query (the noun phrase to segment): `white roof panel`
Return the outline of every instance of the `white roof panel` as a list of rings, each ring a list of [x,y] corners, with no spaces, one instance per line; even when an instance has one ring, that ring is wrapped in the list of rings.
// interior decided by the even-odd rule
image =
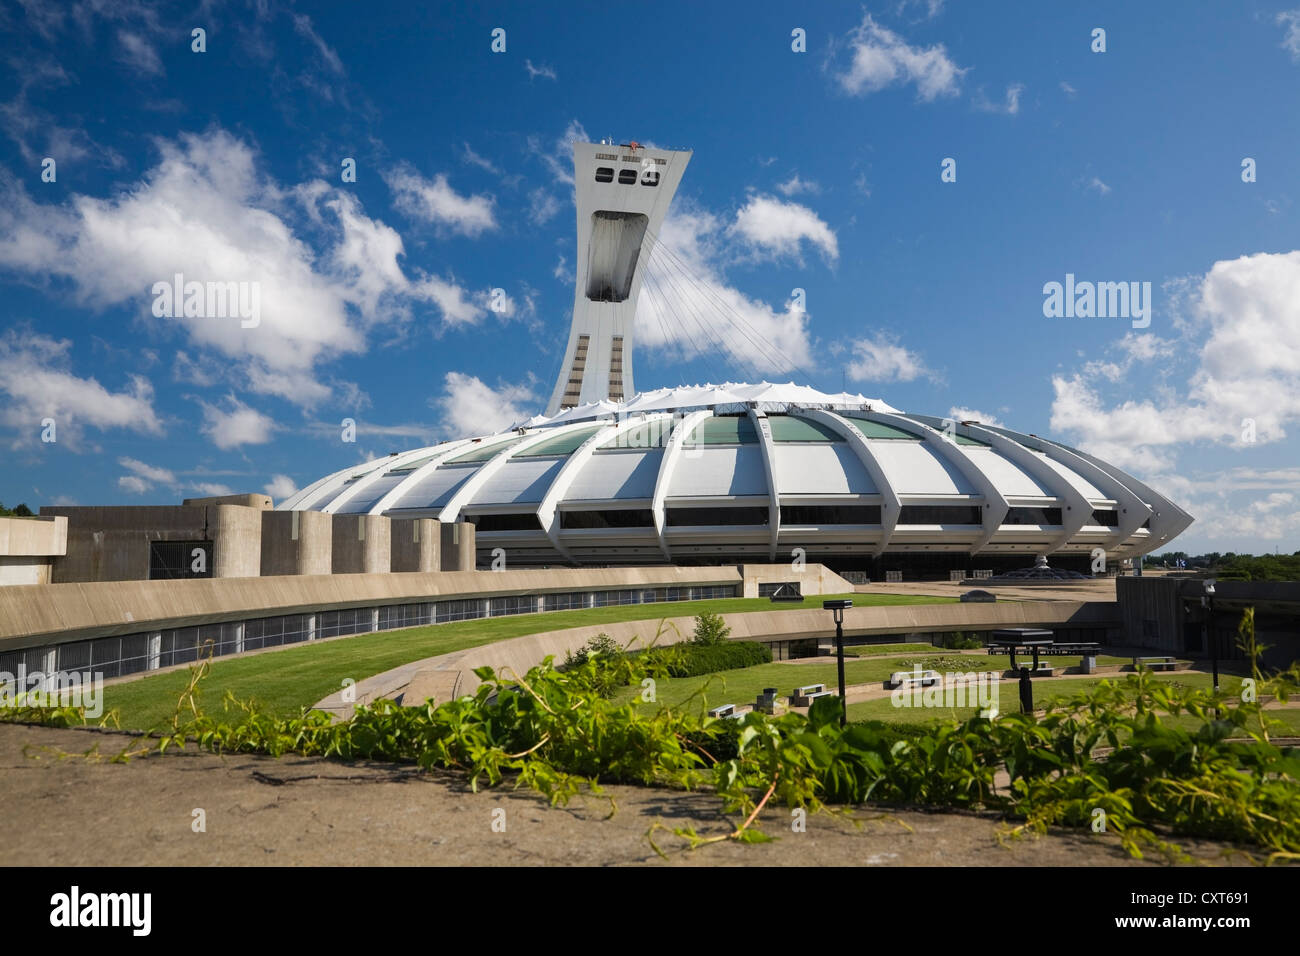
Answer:
[[[992,482],[1002,495],[1008,497],[1057,497],[1057,493],[1022,469],[1012,461],[994,449],[969,446],[962,446],[968,456]]]
[[[392,510],[411,508],[422,508],[439,507],[444,506],[458,487],[479,469],[482,465],[459,466],[444,466],[437,467],[432,473],[425,476],[404,492],[400,498],[391,505]]]
[[[1104,493],[1086,478],[1067,466],[1039,453],[1034,452],[1049,466],[1059,474],[1090,501],[1103,500],[1109,500],[1114,496]]]
[[[564,496],[564,500],[641,499],[652,499],[663,451],[660,447],[646,450],[602,452],[594,454],[582,467]]]
[[[475,506],[522,503],[537,503],[541,501],[555,476],[568,459],[558,458],[514,459],[506,461],[498,471],[490,477],[473,497],[471,504]]]
[[[695,446],[682,452],[677,461],[667,493],[668,497],[738,496],[766,496],[768,492],[762,448],[759,444],[738,446]]]
[[[880,464],[896,493],[900,495],[974,495],[979,493],[970,483],[958,468],[939,456],[923,442],[894,440],[868,441],[870,450]]]
[[[874,494],[878,491],[856,454],[846,443],[827,444],[777,443],[775,447],[776,469],[776,483],[779,495]]]

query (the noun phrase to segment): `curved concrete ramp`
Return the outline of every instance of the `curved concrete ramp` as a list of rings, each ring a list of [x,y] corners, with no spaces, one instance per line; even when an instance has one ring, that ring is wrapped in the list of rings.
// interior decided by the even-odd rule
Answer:
[[[362,680],[352,688],[356,701],[344,701],[342,690],[318,702],[315,706],[346,720],[357,704],[366,704],[382,698],[395,698],[408,705],[419,705],[431,697],[439,702],[474,693],[481,682],[472,671],[486,665],[500,671],[508,668],[521,675],[550,655],[561,661],[567,652],[579,650],[589,639],[603,632],[631,650],[689,640],[694,628],[693,616],[671,618],[609,623],[537,633],[416,661]],[[1019,603],[915,605],[849,608],[845,616],[845,634],[849,637],[900,635],[1015,626],[1118,626],[1117,605],[1110,602],[1036,601]],[[732,630],[731,639],[768,643],[834,636],[829,613],[820,609],[735,613],[722,616]]]

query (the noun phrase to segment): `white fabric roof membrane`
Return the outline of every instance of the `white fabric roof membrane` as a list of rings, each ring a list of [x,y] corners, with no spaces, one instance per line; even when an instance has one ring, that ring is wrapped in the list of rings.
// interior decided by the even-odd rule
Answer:
[[[550,418],[539,415],[518,424],[533,427],[636,412],[672,410],[758,403],[760,408],[769,405],[796,404],[818,406],[869,406],[875,410],[894,413],[899,410],[878,399],[847,393],[827,394],[810,387],[793,383],[778,384],[762,382],[755,384],[734,383],[693,385],[642,392],[623,404],[606,401],[590,403],[570,409]]]
[[[1008,497],[1054,497],[1058,495],[1022,469],[1013,462],[993,449],[967,446],[962,449],[973,462],[988,476],[1001,494]]]

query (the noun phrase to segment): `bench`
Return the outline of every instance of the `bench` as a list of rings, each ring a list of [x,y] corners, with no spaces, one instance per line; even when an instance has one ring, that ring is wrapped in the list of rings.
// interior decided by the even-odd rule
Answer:
[[[1134,670],[1139,669],[1139,666],[1145,666],[1153,670],[1175,670],[1175,658],[1172,656],[1146,656],[1144,657],[1133,657],[1133,664]]]
[[[1021,668],[1029,670],[1031,676],[1045,676],[1050,677],[1055,675],[1055,668],[1046,662],[1040,662],[1036,668],[1031,664],[1027,662],[1022,662],[1018,664],[1015,672],[1018,673]]]
[[[826,690],[825,685],[821,683],[794,688],[790,696],[790,706],[803,707],[810,706],[812,701],[818,697],[831,696],[832,692]]]
[[[941,676],[935,670],[926,670],[924,671],[902,671],[892,673],[884,685],[886,689],[894,689],[906,684],[919,684],[923,686],[928,686],[941,682]]]
[[[725,704],[708,710],[708,717],[715,718],[733,717],[740,716],[735,713],[735,704]]]

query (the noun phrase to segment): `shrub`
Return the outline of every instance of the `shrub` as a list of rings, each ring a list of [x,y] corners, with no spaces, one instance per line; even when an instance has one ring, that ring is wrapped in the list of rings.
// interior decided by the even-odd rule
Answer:
[[[693,643],[680,646],[681,652],[678,660],[668,663],[668,671],[671,677],[693,677],[728,670],[748,667],[772,662],[771,651],[766,645],[742,641],[719,644],[704,645]]]
[[[587,663],[590,658],[601,658],[607,662],[611,662],[620,657],[625,653],[623,648],[608,634],[601,632],[587,641],[584,647],[575,652],[571,651],[566,652],[564,667],[578,667]]]
[[[943,635],[942,646],[946,649],[975,649],[983,647],[984,643],[972,633],[969,637],[962,632],[951,632]]]
[[[703,646],[712,646],[719,645],[726,641],[731,631],[720,615],[707,612],[696,615],[694,634],[692,640],[693,644]]]

